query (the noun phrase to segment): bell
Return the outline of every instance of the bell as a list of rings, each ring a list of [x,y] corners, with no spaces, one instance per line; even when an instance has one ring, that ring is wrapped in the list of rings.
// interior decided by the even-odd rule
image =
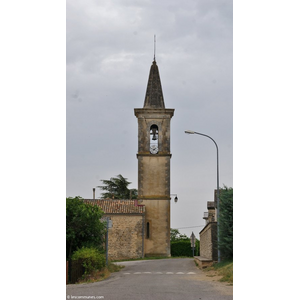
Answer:
[[[157,134],[156,136],[157,130],[156,128],[152,128],[152,133],[153,135],[152,140],[157,140]]]

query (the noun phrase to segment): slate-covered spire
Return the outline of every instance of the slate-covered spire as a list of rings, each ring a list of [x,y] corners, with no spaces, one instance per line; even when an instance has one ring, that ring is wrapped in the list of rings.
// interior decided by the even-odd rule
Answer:
[[[154,60],[151,67],[148,82],[145,99],[144,104],[144,108],[155,108],[159,109],[161,108],[165,108],[164,100],[163,95],[160,79],[158,67],[155,60]]]

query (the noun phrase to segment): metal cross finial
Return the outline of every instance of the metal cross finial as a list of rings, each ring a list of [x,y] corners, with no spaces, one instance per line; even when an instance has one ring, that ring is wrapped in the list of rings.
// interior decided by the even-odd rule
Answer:
[[[155,58],[156,46],[156,35],[154,35],[154,60],[155,62]]]

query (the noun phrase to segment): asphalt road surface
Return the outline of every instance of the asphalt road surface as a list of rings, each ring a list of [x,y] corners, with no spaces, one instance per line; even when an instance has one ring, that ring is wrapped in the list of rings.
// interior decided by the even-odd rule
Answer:
[[[67,299],[94,299],[117,300],[200,300],[232,300],[232,286],[219,282],[207,277],[203,271],[197,268],[192,258],[184,258],[182,259],[165,259],[138,261],[132,261],[117,263],[126,266],[120,271],[112,274],[112,276],[106,280],[99,282],[87,284],[83,284],[67,285]]]

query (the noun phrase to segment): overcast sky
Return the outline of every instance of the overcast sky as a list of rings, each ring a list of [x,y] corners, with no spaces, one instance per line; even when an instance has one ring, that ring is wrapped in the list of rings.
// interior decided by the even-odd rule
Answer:
[[[179,203],[172,205],[172,227],[177,228],[204,225],[203,213],[206,209],[206,202],[213,199],[213,191],[216,186],[216,154],[214,144],[206,137],[185,135],[183,130],[190,129],[211,135],[219,145],[220,157],[220,184],[232,185],[232,97],[234,101],[234,233],[235,293],[238,299],[257,299],[257,290],[263,299],[294,299],[298,293],[299,261],[294,259],[291,264],[274,264],[280,254],[290,258],[289,253],[297,253],[298,243],[299,179],[300,160],[299,123],[300,76],[299,1],[236,0],[234,4],[234,92],[232,96],[232,6],[230,2],[216,1],[94,1],[42,1],[2,1],[0,10],[1,46],[0,64],[1,88],[1,217],[2,239],[7,247],[2,247],[3,269],[11,279],[15,275],[10,263],[20,256],[20,245],[30,245],[21,249],[26,260],[18,260],[18,268],[25,280],[18,281],[18,288],[37,300],[47,289],[48,297],[57,298],[58,291],[54,288],[49,291],[49,283],[54,281],[64,296],[65,196],[92,198],[92,188],[100,184],[100,179],[107,179],[120,173],[132,181],[132,188],[137,187],[137,122],[132,109],[143,106],[149,72],[153,57],[153,35],[157,37],[156,61],[159,67],[166,107],[176,109],[171,124],[171,193],[178,193]],[[41,266],[27,262],[43,261],[46,256],[49,260],[47,272],[38,278]],[[9,296],[17,283],[7,281],[1,293]],[[264,272],[257,272],[252,263],[263,259]],[[182,232],[190,235],[193,229],[196,235],[202,228],[191,228]],[[27,279],[34,277],[36,284],[33,292]],[[249,290],[248,286],[254,277],[256,289]],[[67,67],[65,47],[67,43]]]
[[[232,138],[233,134],[232,51],[232,0],[176,1],[145,1],[127,0],[113,1],[73,0],[67,2],[67,179],[67,196],[79,196],[92,199],[92,188],[101,184],[100,179],[108,179],[120,173],[131,182],[130,188],[137,188],[137,120],[134,114],[134,109],[143,107],[149,72],[154,57],[154,35],[156,35],[156,60],[159,68],[166,108],[175,108],[175,113],[171,123],[171,193],[177,194],[179,199],[178,203],[172,202],[171,213],[171,226],[190,236],[192,232],[199,233],[205,222],[202,217],[208,201],[213,201],[213,191],[216,187],[217,158],[215,145],[207,138],[194,135],[186,135],[183,131],[189,129],[209,135],[216,141],[219,147],[220,173],[220,186],[226,185],[232,188]],[[100,197],[100,189],[96,189],[96,197]]]

